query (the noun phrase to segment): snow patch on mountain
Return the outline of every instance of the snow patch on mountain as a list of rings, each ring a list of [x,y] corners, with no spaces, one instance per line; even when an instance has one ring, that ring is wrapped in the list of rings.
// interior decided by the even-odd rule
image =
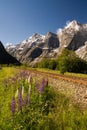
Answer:
[[[72,20],[74,21],[69,22],[71,21],[67,21],[66,24],[66,25],[63,30],[62,28],[57,29],[57,32],[58,36],[61,36],[63,32],[65,32],[70,35],[73,35],[73,33],[79,31],[81,26],[80,25],[76,20]]]
[[[28,38],[28,42],[33,42],[31,43],[35,42],[44,41],[45,37],[46,36],[42,35],[36,33],[34,34],[30,37]]]
[[[68,26],[65,26],[65,30],[66,29],[70,28],[76,30],[74,31],[79,31],[80,26],[79,25],[77,21],[75,20],[74,20],[70,22],[69,21],[65,24]]]
[[[11,43],[7,44],[6,43],[6,48],[7,50],[12,49],[13,49],[17,46],[15,45],[14,45]]]

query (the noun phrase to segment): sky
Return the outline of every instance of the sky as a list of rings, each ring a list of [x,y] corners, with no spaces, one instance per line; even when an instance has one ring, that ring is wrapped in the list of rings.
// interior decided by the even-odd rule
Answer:
[[[20,42],[25,39],[26,39],[33,34],[36,33],[44,35],[46,35],[47,32],[52,32],[56,33],[58,28],[64,28],[64,25],[65,27],[67,21],[77,20],[79,22],[83,24],[83,23],[87,23],[87,1],[85,0],[0,0],[0,41],[5,45],[8,43],[18,44]]]

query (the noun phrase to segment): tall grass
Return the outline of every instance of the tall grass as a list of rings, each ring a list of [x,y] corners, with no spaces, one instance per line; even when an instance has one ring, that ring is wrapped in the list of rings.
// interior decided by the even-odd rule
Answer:
[[[30,73],[26,71],[22,71],[19,73],[15,74],[16,70],[17,69],[11,68],[3,68],[3,69],[0,74],[2,76],[0,79],[0,125],[0,129],[3,130],[87,130],[87,111],[85,110],[81,110],[78,106],[73,104],[71,99],[69,98],[65,95],[55,91],[52,86],[50,88],[49,83],[46,77],[41,79],[37,78],[37,75],[33,75]],[[9,74],[7,74],[8,72],[9,70]],[[11,77],[8,76],[12,75],[11,76]],[[5,78],[6,75],[6,80]]]

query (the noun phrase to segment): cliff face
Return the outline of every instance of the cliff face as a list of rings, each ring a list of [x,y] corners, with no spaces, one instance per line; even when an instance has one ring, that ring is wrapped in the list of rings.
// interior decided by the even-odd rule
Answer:
[[[87,25],[85,24],[81,25],[81,24],[74,20],[75,21],[73,21],[69,23],[68,24],[64,29],[59,30],[58,35],[60,43],[60,48],[63,48],[64,46],[71,50],[75,51],[76,50],[80,47],[85,45],[85,41],[87,41]]]
[[[87,42],[85,42],[85,45],[80,48],[79,49],[75,51],[78,56],[83,59],[87,61]]]

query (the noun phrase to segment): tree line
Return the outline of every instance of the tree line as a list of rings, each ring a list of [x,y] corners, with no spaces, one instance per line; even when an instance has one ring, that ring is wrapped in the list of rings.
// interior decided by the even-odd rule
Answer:
[[[63,74],[66,72],[82,73],[83,73],[87,74],[87,61],[84,60],[80,58],[76,55],[74,51],[66,49],[65,47],[62,52],[57,58],[52,60],[53,59],[45,59],[35,65],[35,67],[42,68],[46,68],[54,70],[58,70]]]

